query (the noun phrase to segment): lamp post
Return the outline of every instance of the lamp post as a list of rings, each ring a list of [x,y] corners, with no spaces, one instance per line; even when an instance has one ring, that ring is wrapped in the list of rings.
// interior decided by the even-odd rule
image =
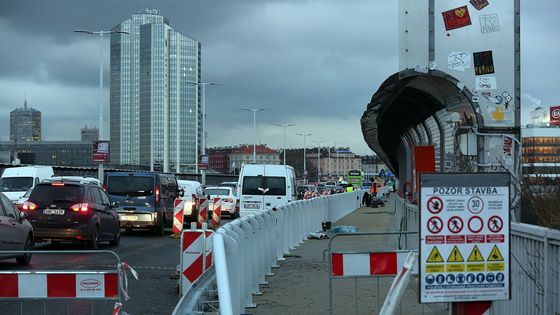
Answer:
[[[249,111],[253,112],[253,120],[254,134],[253,153],[253,163],[256,163],[256,146],[257,138],[256,119],[256,113],[262,111],[268,110],[269,109],[255,108],[247,108],[243,109],[240,109],[244,111]]]
[[[320,154],[321,144],[326,141],[320,140],[315,140],[312,142],[314,142],[318,144],[318,155],[317,170],[317,174],[318,182],[320,182],[320,173],[321,175],[320,168]]]
[[[273,124],[274,126],[283,127],[283,164],[286,165],[286,128],[291,126],[295,126],[295,124]]]
[[[303,171],[304,179],[305,179],[307,175],[306,162],[306,137],[309,136],[314,135],[311,133],[304,134],[300,133],[298,133],[295,135],[302,136],[303,136],[304,141],[303,148],[303,162],[304,162],[303,166],[304,172]]]
[[[206,119],[205,96],[205,87],[209,85],[211,86],[216,85],[222,86],[224,84],[217,82],[195,82],[187,81],[188,84],[197,85],[201,87],[202,97],[201,105],[202,115],[202,128],[201,151],[201,156],[206,156]],[[201,182],[204,187],[206,183],[206,174],[205,169],[201,169]],[[179,153],[177,153],[177,164],[176,168],[179,173]],[[198,158],[197,156],[196,171],[198,174]],[[177,145],[179,149],[179,137],[176,137]],[[175,151],[179,152],[178,149]]]
[[[103,34],[129,34],[129,32],[123,31],[107,31],[99,30],[101,31],[79,30],[74,30],[74,32],[79,33],[83,33],[91,35],[99,35],[99,99],[99,140],[104,140],[104,136],[103,107],[103,43]],[[100,162],[98,166],[98,179],[103,183],[104,176],[103,166],[103,162]]]

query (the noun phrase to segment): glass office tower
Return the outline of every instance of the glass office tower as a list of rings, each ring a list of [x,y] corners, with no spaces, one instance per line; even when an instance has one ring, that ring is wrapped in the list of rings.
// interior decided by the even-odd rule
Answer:
[[[10,112],[10,140],[16,142],[37,141],[41,141],[41,112],[27,106],[27,100],[24,100],[24,108],[18,108]]]
[[[169,26],[169,20],[154,9],[143,9],[135,12],[132,17],[115,26],[112,30],[128,32],[128,34],[118,33],[111,35],[110,80],[110,124],[111,164],[151,166],[151,169],[180,173],[188,173],[195,172],[200,148],[201,128],[200,86],[192,83],[199,83],[201,76],[201,47],[198,41],[178,32]]]

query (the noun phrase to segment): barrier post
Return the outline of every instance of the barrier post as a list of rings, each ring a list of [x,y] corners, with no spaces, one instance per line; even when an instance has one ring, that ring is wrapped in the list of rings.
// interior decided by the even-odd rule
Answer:
[[[206,223],[207,221],[208,204],[208,200],[205,198],[200,198],[199,201],[200,208],[198,213],[197,228],[202,228],[202,223]]]
[[[212,220],[212,226],[215,230],[216,229],[220,226],[221,218],[221,210],[222,202],[221,198],[214,198],[213,201]]]
[[[183,229],[184,219],[184,208],[186,203],[185,200],[184,200],[178,198],[174,200],[174,205],[173,226],[173,232],[175,235],[179,235]]]

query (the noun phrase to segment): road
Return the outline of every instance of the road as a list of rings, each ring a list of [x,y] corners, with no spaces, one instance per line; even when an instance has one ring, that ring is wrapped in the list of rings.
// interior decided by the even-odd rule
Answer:
[[[129,273],[129,294],[131,299],[124,303],[123,310],[130,314],[170,314],[179,300],[179,296],[176,288],[177,280],[171,278],[179,262],[179,249],[180,239],[170,238],[171,230],[167,229],[166,237],[156,236],[144,231],[122,232],[120,246],[111,246],[107,244],[101,244],[99,249],[113,251],[120,257],[121,261],[126,262],[138,272],[139,280],[134,280]],[[113,269],[116,263],[114,256],[106,254],[95,255],[85,254],[60,254],[52,255],[34,254],[30,265],[25,268],[18,267],[14,259],[0,261],[0,270],[16,270],[21,269],[44,270],[102,270]],[[90,302],[78,301],[50,301],[45,304],[41,301],[23,301],[8,300],[0,302],[0,314],[18,314],[22,309],[24,314],[110,314],[115,302],[100,301]],[[53,250],[59,252],[74,250],[84,250],[82,246],[69,243],[54,244],[48,243],[36,243],[36,250]]]

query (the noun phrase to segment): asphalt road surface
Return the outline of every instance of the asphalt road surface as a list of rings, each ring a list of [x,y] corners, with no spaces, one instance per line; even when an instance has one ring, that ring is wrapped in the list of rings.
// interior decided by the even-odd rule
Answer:
[[[113,251],[119,256],[120,260],[129,264],[138,272],[139,279],[135,281],[129,272],[128,280],[129,286],[128,293],[131,299],[125,302],[122,310],[132,315],[145,314],[171,314],[179,299],[177,288],[178,280],[170,278],[176,274],[176,267],[179,263],[179,249],[180,239],[170,238],[171,230],[167,229],[166,236],[156,236],[147,231],[135,231],[127,233],[122,231],[120,246],[111,246],[107,244],[101,244],[99,249]],[[39,250],[53,250],[59,252],[83,250],[87,253],[57,254],[34,254],[29,266],[22,268],[15,263],[15,259],[0,260],[0,270],[20,270],[24,269],[41,270],[102,270],[115,269],[116,263],[115,257],[109,254],[88,254],[84,247],[77,244],[65,243],[56,244],[46,243],[38,243],[34,249]],[[111,314],[116,301],[54,301],[6,300],[0,300],[0,314]],[[226,219],[223,223],[230,221]]]

